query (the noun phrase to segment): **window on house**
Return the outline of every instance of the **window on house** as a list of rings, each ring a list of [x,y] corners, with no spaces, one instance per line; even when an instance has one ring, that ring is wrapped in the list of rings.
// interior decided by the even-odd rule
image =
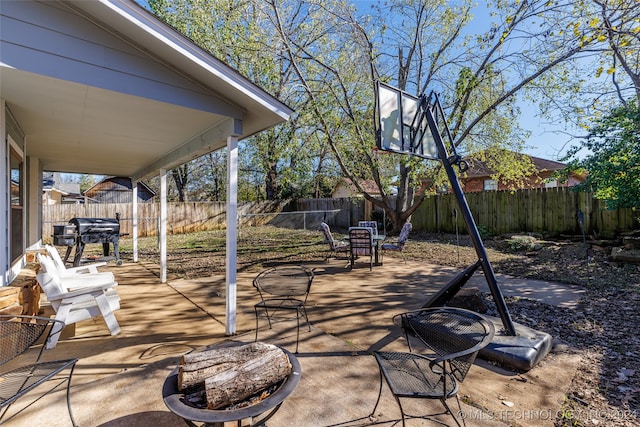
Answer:
[[[545,188],[554,188],[558,187],[558,183],[557,179],[547,179],[545,182]]]
[[[488,180],[484,180],[484,191],[496,191],[498,188],[498,183],[496,180],[490,179],[486,179]]]

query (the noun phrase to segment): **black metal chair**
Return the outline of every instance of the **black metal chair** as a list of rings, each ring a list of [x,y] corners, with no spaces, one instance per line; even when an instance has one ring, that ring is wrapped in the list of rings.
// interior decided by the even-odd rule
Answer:
[[[406,336],[410,353],[378,351],[374,352],[380,370],[380,388],[377,402],[372,413],[374,415],[381,398],[384,377],[401,411],[403,426],[405,425],[405,413],[401,403],[402,398],[440,399],[447,413],[453,417],[457,425],[461,425],[447,402],[448,398],[456,397],[463,425],[465,424],[461,405],[457,395],[459,385],[465,378],[479,351],[489,344],[495,333],[495,329],[492,323],[477,313],[457,308],[440,307],[417,310],[396,316],[393,321],[398,321]],[[416,336],[434,354],[420,354],[412,352],[410,336]]]
[[[311,330],[305,306],[314,277],[313,270],[302,266],[281,266],[264,270],[254,278],[253,285],[258,291],[261,301],[254,305],[256,320],[256,333],[255,340],[258,340],[258,327],[259,311],[263,310],[268,321],[270,330],[272,326],[271,321],[279,311],[296,311],[297,329],[295,353],[298,353],[300,321],[301,315],[305,318],[309,331]]]
[[[361,256],[369,256],[370,271],[372,270],[373,262],[373,258],[375,250],[372,231],[371,228],[365,227],[351,227],[349,230],[350,258],[350,267],[353,268],[355,259]]]
[[[2,369],[0,373],[0,424],[7,422],[25,410],[47,394],[54,391],[66,383],[66,396],[69,415],[73,426],[77,425],[73,417],[70,401],[70,390],[71,380],[77,359],[71,359],[41,362],[40,361],[46,343],[52,330],[60,331],[64,326],[63,322],[53,319],[34,316],[10,315],[0,315],[0,364],[4,364],[22,355],[43,336],[46,336],[33,363],[23,364],[6,371]],[[7,417],[10,407],[18,400],[29,393],[32,400],[29,404],[21,408]],[[36,398],[30,392],[43,384],[46,389]],[[68,374],[63,374],[64,370],[68,370]]]

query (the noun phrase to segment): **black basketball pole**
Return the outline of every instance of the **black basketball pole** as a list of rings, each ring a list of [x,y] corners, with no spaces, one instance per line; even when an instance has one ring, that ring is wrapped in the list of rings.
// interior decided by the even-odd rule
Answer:
[[[507,334],[512,336],[516,336],[516,331],[502,293],[498,285],[493,269],[489,260],[480,235],[457,177],[453,168],[453,164],[459,164],[461,159],[456,154],[450,157],[445,147],[431,108],[423,105],[422,111],[426,117],[429,127],[431,133],[438,151],[438,155],[447,174],[453,192],[456,198],[463,218],[466,224],[477,255],[482,267],[486,280],[504,327]]]

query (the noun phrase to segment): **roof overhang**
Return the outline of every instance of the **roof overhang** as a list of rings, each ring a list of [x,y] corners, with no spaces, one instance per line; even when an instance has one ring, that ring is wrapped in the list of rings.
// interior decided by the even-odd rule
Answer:
[[[157,174],[160,168],[170,169],[208,152],[224,147],[229,136],[245,138],[287,120],[292,113],[291,109],[194,44],[132,1],[95,0],[43,2],[3,1],[0,11],[1,23],[0,93],[25,135],[27,156],[38,158],[44,170],[132,177],[135,181]]]

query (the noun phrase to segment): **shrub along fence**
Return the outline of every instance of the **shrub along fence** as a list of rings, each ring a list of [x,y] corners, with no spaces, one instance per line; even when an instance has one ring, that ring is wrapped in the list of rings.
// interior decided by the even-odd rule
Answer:
[[[576,192],[566,188],[470,193],[465,195],[476,223],[481,231],[492,234],[531,232],[580,235],[582,231],[579,212],[582,212],[586,233],[610,238],[622,231],[637,228],[640,212],[629,209],[607,210],[603,202],[592,198],[590,193]],[[374,209],[370,203],[360,198],[306,199],[242,203],[238,204],[239,224],[241,228],[264,225],[313,230],[317,230],[321,221],[329,223],[333,229],[343,232],[360,220],[370,218]],[[226,206],[224,202],[168,203],[168,231],[175,234],[199,231],[222,229],[226,228]],[[43,237],[47,238],[53,234],[53,225],[64,225],[73,217],[113,218],[119,212],[121,220],[121,233],[132,234],[132,205],[124,203],[112,204],[43,205]],[[462,234],[467,231],[454,194],[447,194],[427,198],[412,217],[413,229],[419,231],[455,233],[457,227]],[[159,208],[158,203],[139,203],[138,208],[138,222],[139,236],[157,235],[158,228]]]

